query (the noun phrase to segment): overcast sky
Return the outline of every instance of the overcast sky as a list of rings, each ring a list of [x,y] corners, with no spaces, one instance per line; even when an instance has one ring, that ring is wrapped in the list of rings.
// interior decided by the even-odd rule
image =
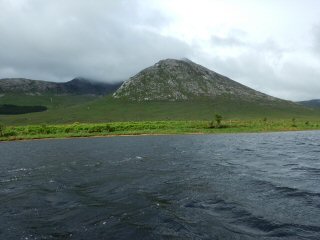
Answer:
[[[125,80],[139,71],[165,58],[181,58],[186,57],[202,65],[255,89],[277,97],[293,100],[320,98],[320,1],[314,0],[153,0],[0,0],[0,78],[13,77],[22,77],[55,81],[67,81],[77,76],[81,76],[110,82],[114,81]]]

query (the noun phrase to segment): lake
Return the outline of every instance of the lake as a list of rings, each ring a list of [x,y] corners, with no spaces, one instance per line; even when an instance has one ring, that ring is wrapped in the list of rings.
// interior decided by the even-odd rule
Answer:
[[[320,131],[304,132],[249,134],[151,136],[52,140],[12,142],[0,142],[0,239],[207,239],[320,239]]]

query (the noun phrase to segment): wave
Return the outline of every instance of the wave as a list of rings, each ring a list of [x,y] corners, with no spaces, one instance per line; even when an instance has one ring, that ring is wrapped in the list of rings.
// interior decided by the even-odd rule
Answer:
[[[311,197],[319,197],[320,199],[320,193],[316,192],[312,192],[307,190],[304,190],[292,187],[286,186],[280,186],[268,181],[265,181],[260,179],[258,180],[254,180],[254,186],[256,185],[261,187],[268,188],[268,189],[264,191],[275,191],[278,193],[276,194],[281,194],[281,196],[279,196],[279,198],[283,197],[283,195],[289,197],[302,197],[306,198]]]
[[[255,237],[301,237],[306,236],[310,233],[320,233],[320,226],[306,225],[297,224],[289,223],[283,223],[269,220],[261,216],[257,216],[245,209],[240,205],[236,203],[231,203],[221,199],[216,199],[214,200],[209,200],[197,202],[195,200],[191,202],[184,205],[184,207],[198,209],[208,214],[213,215],[220,218],[222,223],[228,231],[235,232],[244,235]]]

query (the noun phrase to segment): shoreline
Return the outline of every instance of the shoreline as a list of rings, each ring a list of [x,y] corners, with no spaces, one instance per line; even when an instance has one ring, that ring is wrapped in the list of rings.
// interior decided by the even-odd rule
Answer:
[[[164,134],[166,133],[154,133],[146,134],[148,133],[144,133],[142,134],[113,134],[102,135],[82,136],[74,136],[58,137],[30,138],[21,139],[11,140],[0,140],[0,144],[2,142],[17,142],[34,141],[53,140],[60,140],[71,139],[75,139],[102,138],[124,137],[137,137],[142,136],[140,137],[147,136],[159,136],[188,135],[214,135],[217,133],[211,133],[213,134],[207,133],[176,133],[178,134],[173,133],[169,134],[171,133]]]
[[[178,135],[193,135],[216,134],[228,134],[251,133],[284,132],[297,131],[320,130],[320,120],[310,122],[301,120],[293,122],[289,120],[274,120],[266,122],[261,120],[229,120],[218,124],[211,121],[153,121],[131,122],[88,123],[80,123],[53,125],[42,124],[40,125],[13,126],[2,126],[0,130],[0,142],[17,141],[25,141],[51,139],[89,138],[110,137],[143,136]]]
[[[259,131],[252,131],[244,132],[246,131],[240,132],[235,131],[233,132],[193,132],[165,133],[145,133],[123,134],[108,134],[102,135],[80,136],[67,136],[63,137],[59,136],[55,137],[54,136],[44,137],[27,138],[15,139],[10,139],[0,140],[0,145],[1,143],[14,142],[20,142],[41,141],[52,140],[85,139],[94,138],[92,139],[101,138],[126,137],[132,137],[155,136],[172,136],[195,135],[228,135],[232,134],[236,135],[247,134],[257,134],[262,133],[260,134],[269,133],[280,133],[299,132],[320,131],[320,129],[297,129],[295,130],[281,130]]]

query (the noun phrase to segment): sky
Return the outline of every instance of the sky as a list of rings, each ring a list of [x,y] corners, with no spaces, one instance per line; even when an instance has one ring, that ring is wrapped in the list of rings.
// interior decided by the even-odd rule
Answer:
[[[171,58],[187,58],[212,70],[250,87],[273,96],[295,101],[320,98],[320,1],[314,0],[150,0],[0,0],[0,78],[11,78],[20,77],[51,81],[67,81],[79,76],[107,82],[123,81],[162,59]]]

